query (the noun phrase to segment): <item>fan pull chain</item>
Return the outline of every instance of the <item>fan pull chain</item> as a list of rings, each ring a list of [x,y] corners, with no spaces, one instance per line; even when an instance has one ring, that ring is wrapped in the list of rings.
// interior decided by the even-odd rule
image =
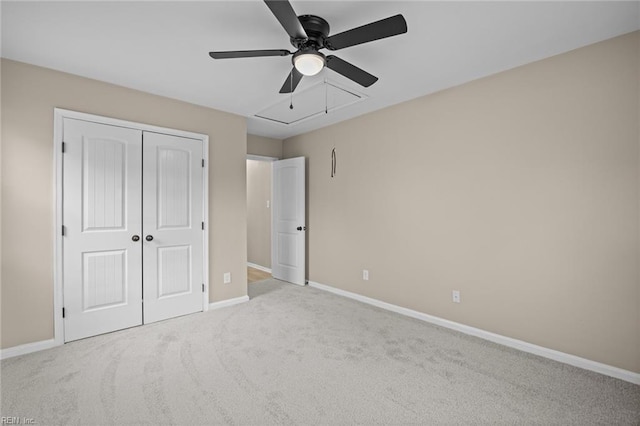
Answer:
[[[328,114],[328,81],[326,77],[326,69],[325,72],[325,77],[324,81],[325,87],[325,114]]]
[[[292,109],[294,108],[293,105],[293,72],[294,74],[293,68],[290,74],[290,107],[288,108]]]

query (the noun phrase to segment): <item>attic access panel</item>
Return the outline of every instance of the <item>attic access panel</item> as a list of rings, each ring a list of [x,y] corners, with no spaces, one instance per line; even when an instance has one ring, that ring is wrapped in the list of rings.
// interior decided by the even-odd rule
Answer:
[[[366,96],[351,89],[344,88],[331,81],[327,80],[318,83],[303,91],[298,92],[294,92],[292,100],[290,95],[283,96],[282,100],[255,114],[255,117],[285,125],[293,125],[320,115],[326,112],[333,111],[366,100]],[[293,100],[293,109],[289,108]]]

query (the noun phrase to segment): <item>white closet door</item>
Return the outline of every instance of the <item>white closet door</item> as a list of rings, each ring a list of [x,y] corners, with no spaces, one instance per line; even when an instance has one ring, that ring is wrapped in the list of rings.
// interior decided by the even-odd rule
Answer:
[[[64,271],[63,276],[65,342],[142,324],[141,288],[142,272],[141,205],[141,177],[142,131],[64,118],[63,126],[65,150],[63,176],[63,221],[65,230],[63,240]],[[134,235],[141,237],[136,243]]]
[[[143,132],[143,199],[144,261],[143,265],[144,283],[144,322],[148,323],[203,310],[203,202],[203,170],[202,166],[203,150],[202,141],[156,133]]]

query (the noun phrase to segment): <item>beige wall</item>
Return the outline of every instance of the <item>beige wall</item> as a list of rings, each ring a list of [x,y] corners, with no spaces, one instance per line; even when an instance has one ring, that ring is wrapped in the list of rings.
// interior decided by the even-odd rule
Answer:
[[[1,320],[2,298],[2,230],[2,202],[3,198],[2,195],[3,191],[2,176],[2,153],[3,149],[2,145],[2,107],[1,103],[2,95],[2,84],[0,84],[0,322]],[[2,336],[1,323],[0,326],[0,348],[2,348],[2,341],[1,343]],[[1,83],[2,69],[2,61],[0,58],[0,81]],[[2,7],[0,4],[0,11]]]
[[[271,268],[271,211],[270,207],[271,197],[271,169],[272,163],[267,161],[247,160],[247,261],[267,268]],[[267,200],[270,204],[267,208]]]
[[[57,107],[137,122],[201,133],[209,135],[210,174],[209,178],[210,274],[210,301],[217,301],[246,295],[246,121],[242,117],[109,84],[3,59],[1,80],[2,136],[2,278],[1,347],[6,348],[21,344],[53,338],[53,217],[54,205],[53,182],[53,109]],[[233,281],[225,286],[222,279],[224,272],[231,272]]]
[[[284,141],[284,157],[308,157],[308,276],[310,280],[631,371],[640,373],[639,180],[639,36],[638,32],[537,62]],[[330,151],[337,147],[337,176],[330,179]],[[451,290],[461,290],[462,304],[451,303]],[[370,270],[370,281],[360,279],[365,268]]]
[[[283,143],[282,140],[248,134],[247,137],[247,154],[278,158],[282,158]]]

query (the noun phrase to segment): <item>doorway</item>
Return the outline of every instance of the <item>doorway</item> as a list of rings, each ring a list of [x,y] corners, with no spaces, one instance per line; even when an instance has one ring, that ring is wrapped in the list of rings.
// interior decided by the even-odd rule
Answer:
[[[271,277],[271,246],[272,218],[271,214],[272,192],[272,164],[277,158],[264,156],[248,155],[246,160],[247,170],[247,260],[248,284],[266,279]]]
[[[247,226],[248,250],[248,277],[260,278],[258,271],[269,273],[274,278],[300,285],[306,285],[306,227],[305,223],[306,197],[305,157],[299,157],[280,160],[268,157],[247,156],[247,188],[248,222]]]

